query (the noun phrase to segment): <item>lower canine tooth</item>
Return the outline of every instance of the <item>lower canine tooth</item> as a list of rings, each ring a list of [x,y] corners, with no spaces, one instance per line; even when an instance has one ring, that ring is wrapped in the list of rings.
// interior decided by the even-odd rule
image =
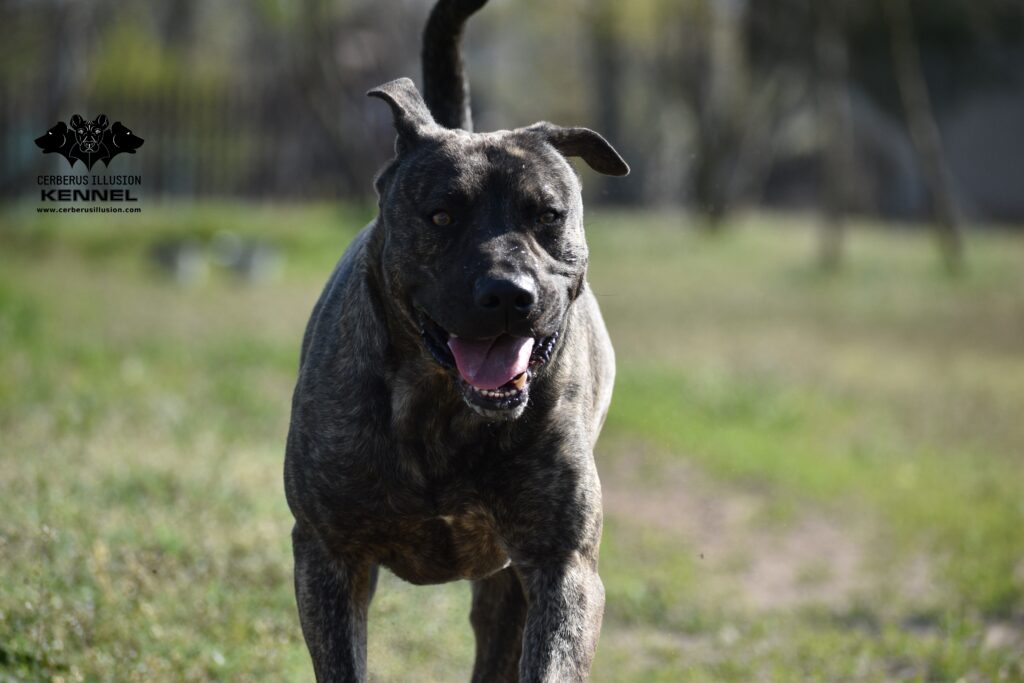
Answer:
[[[512,384],[515,386],[517,390],[521,390],[525,387],[527,379],[527,373],[524,371],[517,376],[512,380]]]

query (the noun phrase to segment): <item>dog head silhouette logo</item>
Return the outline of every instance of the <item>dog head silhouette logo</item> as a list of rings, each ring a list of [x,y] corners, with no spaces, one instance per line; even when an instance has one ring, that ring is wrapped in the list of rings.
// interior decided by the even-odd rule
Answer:
[[[89,171],[98,160],[109,166],[111,159],[121,153],[134,153],[145,142],[119,121],[110,124],[106,115],[101,114],[90,122],[78,114],[74,114],[69,121],[70,126],[62,122],[58,122],[43,135],[35,139],[36,145],[42,149],[44,153],[58,153],[66,159],[72,167],[81,160]]]

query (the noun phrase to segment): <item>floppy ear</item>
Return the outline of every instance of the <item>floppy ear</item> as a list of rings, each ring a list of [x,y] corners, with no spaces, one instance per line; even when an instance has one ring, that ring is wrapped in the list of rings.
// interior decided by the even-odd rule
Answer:
[[[595,131],[582,127],[562,127],[546,122],[541,122],[529,127],[526,130],[539,135],[563,155],[580,157],[594,170],[605,175],[626,176],[630,170],[628,165],[608,141]]]
[[[367,96],[376,97],[385,101],[391,108],[398,137],[396,144],[399,150],[412,145],[424,138],[427,132],[437,126],[428,108],[411,79],[407,78],[400,78],[381,85],[367,92]]]

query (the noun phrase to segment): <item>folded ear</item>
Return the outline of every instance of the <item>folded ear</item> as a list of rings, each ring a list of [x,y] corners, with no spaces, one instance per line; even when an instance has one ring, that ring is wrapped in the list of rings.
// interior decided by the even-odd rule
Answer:
[[[367,92],[367,96],[376,97],[385,101],[391,108],[398,137],[397,145],[400,151],[404,146],[411,146],[423,138],[430,129],[437,126],[428,108],[411,79],[407,78],[400,78],[381,85]]]
[[[595,131],[581,127],[562,127],[546,122],[541,122],[529,127],[526,130],[539,135],[563,155],[580,157],[594,170],[605,175],[626,176],[630,170],[628,165],[608,141]]]

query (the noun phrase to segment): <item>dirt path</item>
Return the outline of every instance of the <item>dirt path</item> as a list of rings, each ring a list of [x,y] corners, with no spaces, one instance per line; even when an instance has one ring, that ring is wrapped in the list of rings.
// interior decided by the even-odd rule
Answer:
[[[741,607],[763,610],[790,609],[814,604],[838,610],[850,605],[859,594],[873,590],[877,575],[870,565],[870,523],[863,519],[844,519],[803,504],[783,505],[764,492],[718,483],[678,458],[665,456],[633,444],[611,443],[600,463],[606,516],[642,528],[655,529],[693,549],[700,559],[701,575]],[[930,571],[923,560],[903,572],[903,595],[923,595],[931,589]]]

